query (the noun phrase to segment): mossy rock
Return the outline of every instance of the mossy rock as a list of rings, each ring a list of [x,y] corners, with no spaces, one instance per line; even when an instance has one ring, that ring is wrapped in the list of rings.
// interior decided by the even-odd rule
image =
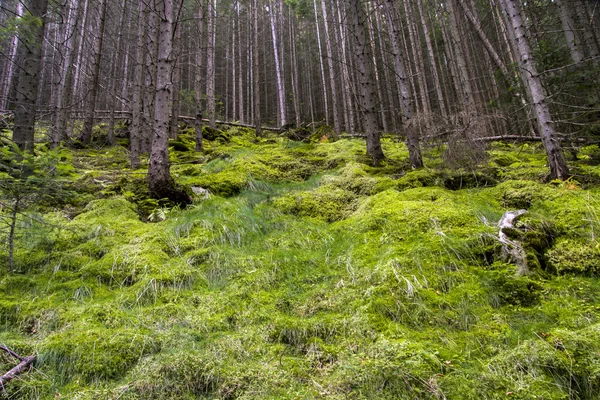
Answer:
[[[493,190],[497,195],[503,207],[507,208],[524,209],[529,209],[532,205],[534,201],[542,199],[555,198],[559,195],[550,187],[534,181],[518,180],[509,180],[500,184]]]
[[[598,276],[600,273],[600,245],[596,242],[590,242],[579,239],[561,239],[547,252],[546,257],[549,270],[560,275],[571,274],[589,276]]]

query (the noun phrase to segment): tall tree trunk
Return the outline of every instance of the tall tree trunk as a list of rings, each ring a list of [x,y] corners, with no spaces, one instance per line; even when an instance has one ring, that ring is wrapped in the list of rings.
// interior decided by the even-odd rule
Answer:
[[[480,39],[486,50],[488,54],[496,66],[502,73],[506,80],[510,75],[508,69],[504,63],[499,55],[494,48],[487,36],[483,30],[479,21],[475,14],[470,10],[468,5],[465,4],[465,0],[457,0],[458,3]]]
[[[157,71],[157,75],[154,118],[154,134],[148,172],[149,189],[151,196],[157,199],[167,198],[179,204],[187,204],[191,202],[190,196],[183,191],[176,187],[175,183],[170,174],[170,167],[168,151],[169,128],[170,122],[170,109],[171,91],[173,86],[172,75],[174,64],[172,52],[173,26],[172,20],[173,16],[173,0],[156,0],[154,11],[160,20],[159,25]]]
[[[346,15],[342,15],[343,11],[343,7],[340,6],[339,0],[335,2],[337,6],[338,28],[340,32],[341,54],[341,59],[342,73],[344,97],[346,104],[347,119],[348,119],[346,128],[351,134],[355,134],[355,114],[354,99],[351,81],[351,77],[348,66],[347,43],[347,31],[343,22]]]
[[[302,118],[300,106],[300,95],[298,83],[299,78],[298,67],[297,48],[295,39],[296,35],[297,17],[290,9],[289,22],[289,44],[291,52],[291,65],[292,71],[291,75],[292,81],[292,96],[295,118],[295,123],[296,127],[300,126],[302,122]]]
[[[324,23],[326,47],[328,68],[329,70],[329,78],[332,101],[334,130],[337,135],[341,135],[340,117],[339,113],[338,96],[336,81],[336,74],[334,66],[334,62],[332,44],[332,40],[329,31],[329,24],[326,4],[326,0],[321,0],[322,10]]]
[[[137,169],[140,165],[140,160],[141,142],[143,134],[143,102],[144,60],[146,24],[146,6],[145,0],[138,0],[138,19],[137,40],[135,60],[134,84],[132,100],[132,123],[130,131],[130,160],[132,169]]]
[[[392,46],[393,63],[397,89],[402,116],[402,124],[406,133],[406,142],[409,152],[409,156],[412,168],[419,168],[423,167],[423,163],[420,148],[418,135],[415,129],[413,121],[413,105],[411,99],[410,90],[406,72],[405,64],[403,59],[399,41],[400,32],[397,27],[395,19],[396,14],[393,0],[385,0],[386,15],[388,24],[390,41]]]
[[[347,14],[352,44],[353,52],[357,67],[359,76],[359,103],[362,109],[365,129],[367,138],[367,154],[372,160],[374,165],[378,166],[385,157],[381,146],[378,128],[377,115],[376,92],[373,83],[373,75],[371,61],[371,51],[368,45],[366,29],[364,23],[366,16],[360,0],[345,0],[347,9],[346,16]]]
[[[282,126],[287,124],[286,110],[285,99],[284,78],[282,69],[284,60],[280,60],[280,55],[278,41],[276,14],[276,10],[273,1],[269,1],[269,16],[273,45],[273,51],[275,63],[277,90],[277,118],[278,126]]]
[[[3,111],[7,109],[9,94],[14,77],[15,65],[17,61],[17,51],[19,39],[18,33],[15,33],[10,42],[7,59],[4,65],[6,66],[1,74],[2,78],[0,82],[0,111]],[[19,0],[16,6],[15,17],[20,18],[23,12],[23,4]]]
[[[443,94],[441,83],[437,66],[435,54],[430,36],[428,24],[423,8],[422,0],[417,0],[417,5],[423,30],[432,72],[433,79],[436,95],[442,118],[448,115]]]
[[[411,44],[411,50],[413,54],[414,65],[418,86],[419,97],[422,111],[425,116],[429,117],[431,113],[429,97],[425,73],[426,75],[421,46],[421,42],[419,33],[416,27],[416,22],[413,16],[411,1],[405,0],[403,1],[406,17],[406,24],[408,28],[409,36]]]
[[[239,119],[242,123],[246,121],[245,114],[244,89],[243,81],[244,71],[242,63],[243,62],[242,51],[242,44],[240,24],[240,5],[238,1],[236,1],[236,12],[235,19],[236,27],[237,47],[238,55],[237,59],[239,64],[237,68],[238,73],[238,77],[237,81],[238,85],[238,105]]]
[[[100,69],[102,55],[105,25],[108,1],[109,0],[100,0],[99,29],[98,36],[95,43],[94,50],[94,60],[92,68],[92,74],[90,78],[90,88],[88,96],[88,100],[86,113],[86,117],[81,134],[79,139],[83,144],[88,145],[92,139],[92,133],[94,122],[94,115],[99,87]]]
[[[207,36],[208,40],[206,58],[206,79],[207,87],[206,85],[207,103],[209,124],[212,128],[216,128],[216,110],[215,87],[215,57],[216,25],[216,0],[208,0],[207,15]]]
[[[317,5],[317,0],[313,0],[315,18],[315,22],[317,34],[317,38],[319,58],[321,77],[323,93],[324,103],[325,118],[326,124],[329,124],[329,120],[330,116],[328,102],[328,92],[326,83],[324,63],[323,62],[323,56],[321,35],[320,31],[318,14]]]
[[[458,16],[454,2],[455,0],[447,0],[445,3],[449,17],[450,36],[452,41],[450,43],[454,49],[454,56],[456,63],[460,92],[461,93],[460,100],[464,110],[470,112],[474,111],[475,104],[472,85],[464,54],[463,43],[464,38],[460,33]]]
[[[17,91],[13,137],[13,141],[23,150],[34,151],[34,134],[37,106],[37,95],[40,77],[42,50],[42,44],[45,26],[45,16],[48,5],[48,0],[32,0],[27,9],[32,18],[35,18],[36,22],[32,22],[22,25],[19,34],[20,38],[19,51],[22,64],[19,73]]]
[[[124,0],[122,12],[119,23],[117,35],[115,54],[113,61],[109,94],[110,97],[109,102],[110,118],[107,136],[107,140],[108,144],[113,145],[115,142],[115,132],[117,100],[118,99],[117,88],[118,79],[117,75],[120,66],[118,62],[124,43],[124,31],[126,27],[126,17],[128,17],[128,9],[129,2],[128,0]],[[122,79],[126,80],[127,76],[123,76]]]
[[[76,60],[76,50],[79,46],[80,37],[77,33],[79,27],[79,23],[82,22],[83,12],[83,2],[78,0],[73,23],[70,19],[66,29],[66,36],[72,38],[65,41],[65,49],[64,62],[62,66],[61,78],[56,99],[51,137],[51,147],[55,148],[64,140],[68,139],[67,134],[67,112],[72,99],[73,71],[73,66]],[[69,26],[72,24],[72,32]]]
[[[528,39],[526,33],[520,9],[514,0],[499,0],[508,27],[513,30],[518,51],[520,75],[524,85],[528,88],[527,92],[530,97],[530,102],[535,117],[535,121],[545,149],[550,170],[550,178],[564,180],[570,176],[566,163],[548,106],[547,100]]]
[[[253,102],[254,114],[253,118],[257,136],[262,136],[262,128],[260,92],[260,83],[259,60],[259,37],[258,14],[258,0],[251,0],[252,4],[252,57],[253,71],[252,75],[253,85]]]
[[[584,55],[576,34],[576,27],[568,8],[564,2],[564,0],[555,0],[555,4],[558,9],[558,11],[561,22],[565,37],[573,62],[578,63],[584,59]]]
[[[169,137],[174,139],[177,138],[178,132],[178,126],[180,110],[180,92],[181,68],[182,47],[181,34],[181,22],[176,22],[173,40],[174,63],[173,80],[173,87],[171,103],[171,115],[169,133]],[[174,21],[180,21],[179,14],[183,6],[181,1],[176,1],[177,7],[173,10],[174,14]]]
[[[195,61],[194,72],[195,104],[196,109],[195,126],[195,131],[196,143],[195,150],[199,152],[203,151],[203,124],[202,120],[203,116],[203,82],[202,78],[203,62],[204,58],[202,52],[202,47],[204,43],[204,13],[203,0],[200,0],[199,3],[197,16],[196,33],[198,38]]]

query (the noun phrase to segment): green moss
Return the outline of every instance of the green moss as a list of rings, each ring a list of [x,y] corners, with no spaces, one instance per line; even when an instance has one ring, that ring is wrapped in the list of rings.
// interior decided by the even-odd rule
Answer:
[[[354,200],[356,197],[353,193],[346,190],[330,186],[322,186],[314,190],[302,192],[291,193],[274,200],[273,205],[281,211],[304,217],[310,217],[320,219],[329,222],[337,221],[343,219],[354,207]]]
[[[588,276],[597,276],[600,272],[600,247],[597,243],[571,239],[562,239],[555,244],[547,253],[547,263],[550,270],[558,274],[578,274]]]
[[[182,183],[192,186],[202,187],[208,190],[213,194],[224,197],[229,197],[234,196],[242,192],[246,188],[248,181],[248,177],[244,174],[234,170],[225,170],[225,171],[182,179]]]
[[[120,378],[144,356],[159,351],[161,345],[159,340],[145,332],[129,329],[114,330],[91,328],[76,331],[70,330],[51,335],[39,350],[39,357],[41,365],[53,368],[63,379],[69,380],[79,376],[89,382],[101,380],[107,380]]]

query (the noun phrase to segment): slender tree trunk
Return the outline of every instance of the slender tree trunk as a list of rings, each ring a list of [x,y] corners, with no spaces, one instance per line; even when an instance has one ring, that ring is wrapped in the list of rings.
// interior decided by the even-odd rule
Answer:
[[[176,187],[175,183],[170,174],[170,165],[168,151],[169,128],[170,122],[170,110],[169,103],[171,99],[171,91],[173,86],[172,75],[174,64],[172,51],[173,27],[173,0],[156,0],[154,11],[160,20],[158,40],[159,44],[157,66],[157,77],[154,115],[155,127],[148,172],[149,189],[151,196],[157,199],[167,198],[179,204],[187,204],[191,202],[190,196]]]
[[[490,57],[496,66],[502,73],[505,78],[508,79],[510,75],[508,69],[484,32],[478,19],[475,15],[464,2],[464,0],[457,0],[458,3],[480,39]]]
[[[359,103],[362,109],[365,129],[367,138],[367,154],[372,160],[374,165],[379,165],[385,158],[380,141],[377,118],[376,90],[373,84],[373,74],[372,70],[370,49],[367,42],[367,37],[366,28],[364,22],[367,18],[360,0],[345,0],[347,10],[346,14],[348,19],[354,57],[356,62],[359,76]]]
[[[178,126],[180,110],[180,92],[181,68],[181,49],[182,45],[181,36],[181,22],[177,22],[175,28],[173,43],[174,58],[173,85],[173,89],[171,103],[171,115],[169,133],[169,137],[175,139],[178,135]],[[178,2],[176,2],[177,6],[173,11],[175,13],[174,17],[175,21],[180,21],[179,15],[182,5],[180,5],[181,1]]]
[[[88,100],[86,113],[86,117],[79,140],[86,145],[90,144],[92,139],[92,133],[94,122],[94,115],[99,87],[100,70],[103,46],[105,22],[107,10],[108,0],[100,0],[99,30],[94,49],[94,62],[92,68],[92,74],[90,78],[90,90],[88,96]]]
[[[315,22],[317,34],[317,40],[318,46],[319,58],[321,77],[323,92],[324,103],[325,119],[327,126],[329,123],[330,115],[329,111],[328,100],[328,94],[325,75],[325,70],[323,60],[323,56],[321,36],[319,24],[317,5],[317,0],[313,0],[315,18]]]
[[[397,27],[395,19],[396,14],[393,0],[386,0],[384,4],[385,6],[393,59],[394,71],[396,78],[396,83],[402,115],[402,123],[406,133],[406,143],[409,151],[409,155],[412,168],[419,168],[424,167],[420,150],[419,139],[413,123],[413,105],[411,99],[410,90],[406,72],[405,64],[403,59],[399,41],[400,33]]]
[[[39,23],[24,24],[21,28],[19,50],[22,62],[22,66],[19,72],[17,91],[13,137],[13,141],[23,150],[34,151],[34,134],[37,106],[37,95],[40,78],[42,51],[42,44],[45,26],[45,16],[48,5],[48,0],[33,0],[27,10]]]
[[[195,150],[199,152],[203,151],[203,99],[203,90],[204,85],[202,80],[203,64],[204,59],[202,49],[204,42],[205,33],[204,32],[204,13],[203,0],[200,0],[198,8],[196,28],[197,40],[197,45],[194,70],[195,103],[196,110],[195,127],[196,146]]]
[[[420,36],[417,28],[416,27],[416,22],[413,16],[411,1],[403,0],[407,20],[406,24],[408,28],[409,36],[411,44],[411,50],[413,54],[414,66],[418,83],[420,103],[423,114],[429,117],[431,113],[429,97],[425,74],[426,75],[421,46]]]
[[[454,49],[454,56],[456,63],[461,97],[460,99],[463,106],[463,110],[474,111],[475,101],[474,103],[473,91],[469,73],[466,62],[462,45],[463,37],[459,31],[459,24],[457,12],[454,5],[454,0],[449,0],[445,3],[446,5],[449,17],[450,35],[452,41],[451,44]]]
[[[6,66],[2,74],[2,77],[0,89],[0,111],[3,111],[7,109],[9,94],[14,77],[15,65],[17,61],[17,55],[18,41],[19,37],[16,32],[10,42],[8,53],[8,57],[4,65]],[[20,0],[18,3],[17,1],[15,16],[19,19],[23,12],[23,5]]]
[[[564,180],[570,176],[566,163],[550,113],[546,97],[528,39],[526,34],[520,9],[514,0],[499,0],[508,27],[514,31],[519,60],[520,75],[524,85],[528,88],[529,99],[535,117],[535,121],[545,149],[550,170],[550,178]]]
[[[137,33],[136,62],[134,76],[134,84],[132,100],[132,123],[130,131],[130,160],[132,169],[137,169],[140,165],[140,160],[141,142],[143,134],[143,99],[144,59],[145,43],[146,9],[145,0],[138,0],[138,28]]]
[[[326,0],[321,0],[322,9],[324,24],[326,44],[327,60],[329,72],[329,78],[332,101],[334,130],[337,136],[341,134],[340,117],[339,113],[338,96],[336,81],[336,74],[334,66],[334,62],[332,46],[332,40],[329,31],[329,24],[326,4]]]
[[[584,54],[576,35],[576,27],[568,8],[564,2],[564,0],[555,0],[555,4],[558,9],[558,13],[560,18],[565,37],[573,62],[578,63],[584,59]]]
[[[55,106],[55,111],[51,135],[51,147],[55,148],[64,140],[68,139],[67,134],[67,111],[72,99],[73,71],[73,65],[76,60],[76,50],[79,45],[80,36],[76,34],[83,16],[83,2],[78,0],[73,23],[70,18],[65,33],[67,37],[71,37],[71,39],[66,39],[65,44],[65,51],[64,62],[62,66],[61,78],[57,94],[57,98]],[[72,22],[72,32],[70,26]]]
[[[129,2],[128,0],[124,0],[124,2],[117,35],[117,41],[111,76],[112,80],[111,81],[109,93],[110,99],[109,101],[110,117],[109,125],[107,135],[107,140],[108,144],[113,145],[115,141],[116,107],[117,109],[117,73],[119,69],[119,64],[118,62],[121,51],[124,44],[124,36],[123,34],[126,27],[126,18],[128,15],[128,8]],[[122,79],[126,80],[127,76],[123,76]]]
[[[435,55],[429,31],[428,23],[423,10],[422,0],[417,0],[417,4],[426,44],[431,67],[434,85],[437,99],[441,115],[443,117],[447,116],[447,111],[444,98]]]
[[[242,63],[243,62],[242,51],[242,44],[240,24],[240,4],[236,1],[236,17],[235,21],[236,25],[237,47],[238,55],[238,62],[239,64],[237,68],[238,72],[238,105],[239,119],[243,124],[246,120],[245,115],[244,88],[243,81],[244,71]]]
[[[302,122],[302,118],[300,106],[300,95],[298,83],[299,78],[298,67],[297,49],[295,37],[296,37],[297,18],[290,10],[289,23],[289,44],[291,52],[291,64],[292,72],[291,76],[292,80],[292,89],[293,103],[295,118],[295,123],[296,127],[300,126]]]
[[[253,85],[254,123],[257,136],[262,136],[262,128],[260,90],[259,54],[259,37],[258,14],[258,0],[252,0],[252,55],[253,73],[252,75]]]
[[[216,111],[215,88],[215,52],[216,30],[216,0],[208,0],[207,15],[207,35],[208,39],[206,59],[207,66],[206,71],[206,85],[207,103],[209,124],[212,128],[216,128]]]
[[[269,17],[272,36],[273,44],[273,51],[275,63],[277,90],[277,118],[278,126],[282,126],[287,124],[286,111],[284,87],[284,79],[282,71],[282,66],[283,60],[280,60],[279,52],[278,37],[276,26],[276,12],[273,1],[269,1]]]
[[[343,11],[343,7],[340,6],[339,0],[336,3],[337,7],[338,21],[338,28],[340,32],[341,52],[342,77],[343,81],[343,88],[345,93],[344,98],[346,102],[347,119],[348,119],[346,127],[351,134],[355,134],[355,111],[353,93],[351,82],[351,77],[348,66],[347,43],[347,31],[343,22],[346,14],[342,15]]]

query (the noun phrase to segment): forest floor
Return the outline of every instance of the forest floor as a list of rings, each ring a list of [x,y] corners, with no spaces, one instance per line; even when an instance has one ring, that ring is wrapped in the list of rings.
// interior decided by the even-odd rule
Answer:
[[[257,140],[250,129],[232,128],[207,141],[205,153],[195,153],[192,135],[183,134],[171,144],[172,174],[179,183],[209,190],[209,199],[201,195],[184,210],[148,198],[144,170],[129,171],[127,149],[122,146],[60,151],[63,197],[35,202],[18,220],[14,272],[0,277],[0,342],[22,355],[37,354],[36,368],[5,385],[0,396],[13,399],[453,399],[594,399],[600,392],[600,154],[598,146],[583,147],[570,163],[574,177],[566,182],[543,182],[547,171],[544,152],[540,145],[493,143],[471,168],[447,168],[444,146],[424,149],[426,169],[411,171],[405,145],[389,138],[382,142],[388,159],[378,169],[368,165],[361,139],[303,143],[271,135]],[[526,209],[510,236],[523,242],[530,274],[518,277],[517,266],[502,258],[497,224],[506,210]],[[0,370],[5,373],[16,364],[7,354],[0,354]],[[7,266],[8,250],[0,249],[0,265]]]

